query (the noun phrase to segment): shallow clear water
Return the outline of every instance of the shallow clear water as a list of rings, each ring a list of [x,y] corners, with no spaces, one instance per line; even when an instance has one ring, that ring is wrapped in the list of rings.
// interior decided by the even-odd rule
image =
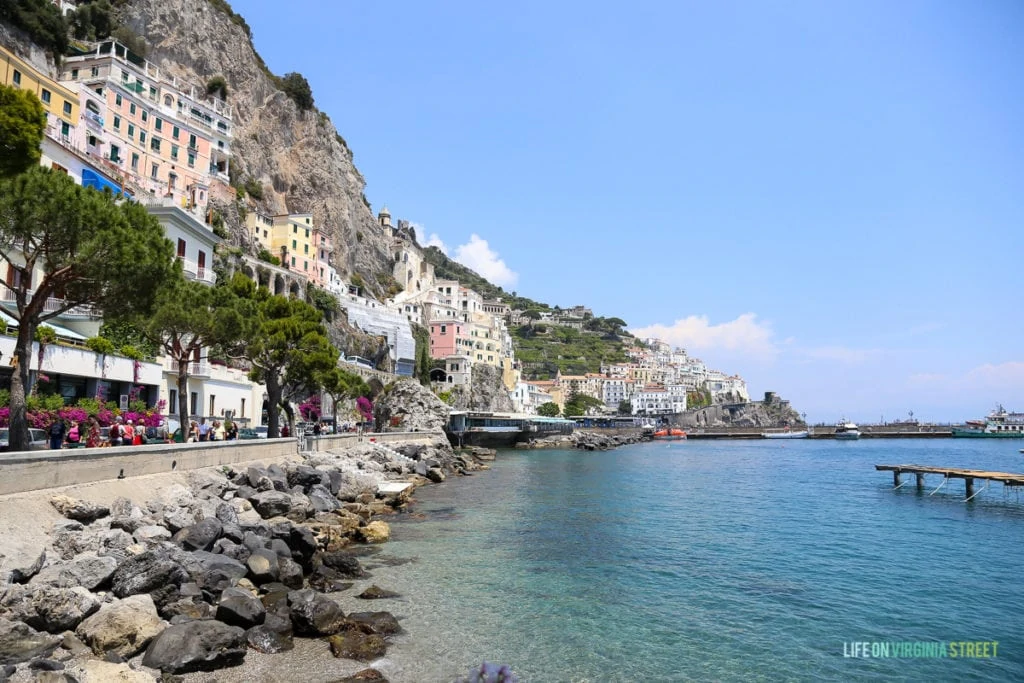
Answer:
[[[400,566],[375,566],[373,582],[404,594],[404,599],[367,602],[345,599],[345,609],[388,609],[401,618],[405,632],[377,665],[392,681],[450,681],[484,659],[507,663],[526,681],[839,680],[879,678],[994,681],[1024,680],[1024,587],[1020,578],[1024,556],[1024,497],[995,483],[970,503],[964,503],[963,482],[953,481],[933,496],[927,495],[942,479],[932,475],[923,494],[911,483],[894,492],[890,473],[874,471],[874,463],[907,463],[1024,471],[1023,441],[943,440],[688,442],[642,444],[605,452],[557,451],[503,451],[490,471],[418,490],[413,514],[392,518],[393,539],[383,552],[416,560]],[[856,641],[968,641],[999,641],[997,657],[988,659],[844,658],[844,644]]]

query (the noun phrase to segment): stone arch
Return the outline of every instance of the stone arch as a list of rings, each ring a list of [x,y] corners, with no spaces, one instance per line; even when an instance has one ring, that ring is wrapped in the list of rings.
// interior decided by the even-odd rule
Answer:
[[[286,285],[284,276],[280,274],[276,274],[274,277],[272,292],[275,295],[280,295],[285,293],[286,289]]]
[[[247,278],[251,280],[256,281],[256,273],[252,267],[248,264],[245,264],[242,271]]]
[[[302,294],[301,286],[296,280],[292,280],[289,285],[288,291],[288,295],[293,298],[300,298]]]

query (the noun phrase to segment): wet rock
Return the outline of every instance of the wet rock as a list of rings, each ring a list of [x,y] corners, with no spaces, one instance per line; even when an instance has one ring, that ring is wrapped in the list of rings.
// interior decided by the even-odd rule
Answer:
[[[382,636],[375,634],[366,634],[359,631],[347,631],[347,632],[330,636],[329,641],[332,654],[338,658],[347,658],[362,661],[368,661],[382,657],[386,654],[386,643]]]
[[[265,519],[273,517],[286,515],[291,508],[293,498],[289,495],[281,492],[271,490],[258,493],[253,497],[251,501],[255,510]]]
[[[110,512],[109,507],[77,499],[64,495],[58,495],[51,498],[50,503],[59,513],[68,518],[88,524],[102,517],[108,516]]]
[[[351,581],[346,581],[344,576],[332,568],[322,565],[317,565],[309,575],[308,580],[309,586],[318,591],[325,593],[337,592],[346,590],[353,585]]]
[[[362,631],[376,634],[386,636],[398,633],[401,629],[398,620],[389,612],[382,611],[378,612],[366,612],[350,613],[347,617],[348,621]]]
[[[215,517],[208,517],[191,526],[185,528],[175,534],[174,541],[187,550],[209,550],[222,533],[223,523]]]
[[[266,611],[262,602],[252,594],[236,588],[228,588],[223,591],[216,612],[216,619],[227,624],[241,627],[247,629],[262,624],[266,616]]]
[[[322,564],[335,570],[345,577],[352,578],[360,578],[365,576],[365,572],[362,568],[358,560],[349,553],[341,551],[322,553],[317,556]]]
[[[292,526],[289,531],[287,542],[292,551],[292,557],[301,564],[307,567],[311,565],[312,559],[315,554],[319,549],[319,545],[315,535],[311,529],[305,526]]]
[[[148,595],[133,595],[124,599],[105,605],[96,613],[81,623],[76,630],[76,635],[98,655],[112,652],[123,658],[131,657],[139,652],[156,636],[164,629],[165,625],[159,616],[152,598]]]
[[[119,566],[112,576],[112,590],[119,598],[140,593],[147,593],[160,587],[170,585],[179,585],[188,578],[184,569],[174,560],[165,548],[157,548],[128,559]]]
[[[279,581],[290,588],[295,589],[302,589],[304,578],[303,569],[298,563],[291,559],[286,557],[281,557],[279,560]]]
[[[446,480],[446,476],[443,470],[438,467],[432,467],[426,470],[425,475],[429,480],[435,483],[440,483]]]
[[[46,552],[44,549],[34,562],[27,567],[21,568],[16,568],[12,570],[9,578],[11,583],[23,584],[27,582],[33,577],[39,573],[45,562],[46,558]]]
[[[301,635],[317,636],[330,635],[338,632],[344,627],[345,616],[338,604],[326,597],[312,590],[307,589],[291,591],[288,595],[288,601],[293,626],[296,634]]]
[[[294,645],[293,639],[291,635],[274,630],[262,625],[250,628],[246,632],[246,640],[249,646],[255,650],[267,654],[273,654],[293,649]]]
[[[371,522],[364,527],[359,528],[358,532],[361,539],[367,543],[383,543],[389,540],[390,536],[390,527],[386,522],[378,520]]]
[[[40,633],[26,624],[0,617],[0,665],[16,664],[37,658],[49,656],[60,643],[60,638],[44,633]]]
[[[356,597],[363,599],[384,599],[402,597],[398,593],[382,588],[374,584],[367,588]]]
[[[240,664],[244,659],[246,652],[246,635],[243,629],[214,620],[206,621],[195,621],[170,626],[159,634],[148,647],[142,661],[145,666],[176,674],[198,671],[208,671]]]

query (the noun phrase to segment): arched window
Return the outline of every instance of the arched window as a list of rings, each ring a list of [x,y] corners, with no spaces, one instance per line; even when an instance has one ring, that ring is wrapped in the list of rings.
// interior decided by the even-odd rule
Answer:
[[[167,94],[164,98],[164,105],[168,107],[172,107],[173,105],[173,99],[171,95]]]

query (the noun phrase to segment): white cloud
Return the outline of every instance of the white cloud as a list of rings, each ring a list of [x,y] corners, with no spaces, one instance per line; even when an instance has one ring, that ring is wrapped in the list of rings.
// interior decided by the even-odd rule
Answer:
[[[490,248],[488,242],[477,235],[472,234],[468,243],[456,247],[454,253],[454,260],[473,270],[492,283],[504,287],[512,287],[517,283],[518,274],[510,269],[494,250]],[[437,235],[431,235],[432,240]]]
[[[755,313],[744,313],[732,321],[711,325],[707,316],[691,316],[676,321],[671,325],[657,324],[629,330],[638,337],[656,337],[674,346],[681,346],[692,352],[697,351],[722,349],[742,352],[763,357],[774,357],[778,351],[773,340],[773,331],[769,323],[758,321]]]
[[[436,247],[447,256],[449,252],[447,245],[441,239],[437,233],[430,233],[428,237],[425,228],[421,223],[410,222],[410,226],[415,232],[417,242],[424,247],[428,247],[432,246]]]
[[[1009,361],[998,364],[986,363],[960,374],[920,373],[910,376],[907,382],[913,386],[924,386],[933,389],[942,389],[949,392],[972,392],[977,391],[1018,393],[1024,384],[1024,361]]]

